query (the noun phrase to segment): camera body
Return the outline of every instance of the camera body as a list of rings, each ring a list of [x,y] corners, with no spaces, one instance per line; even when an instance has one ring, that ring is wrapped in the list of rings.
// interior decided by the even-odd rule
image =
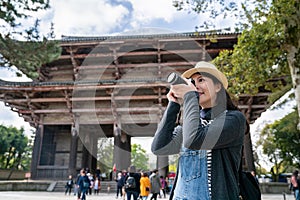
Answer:
[[[167,82],[171,84],[172,85],[183,84],[187,84],[187,82],[178,74],[174,72],[173,72],[169,74],[167,78]]]

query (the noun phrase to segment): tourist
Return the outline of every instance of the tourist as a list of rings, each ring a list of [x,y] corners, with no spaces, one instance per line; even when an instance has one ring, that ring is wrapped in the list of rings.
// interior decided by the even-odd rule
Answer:
[[[68,193],[70,196],[73,186],[74,186],[74,182],[71,175],[69,175],[69,177],[67,181],[65,186],[66,190],[65,191],[65,195]]]
[[[241,160],[242,147],[247,126],[245,117],[234,104],[227,91],[228,83],[226,76],[216,68],[216,66],[207,62],[198,62],[195,67],[184,72],[181,76],[185,78],[186,84],[171,85],[170,90],[167,95],[169,102],[162,119],[155,134],[152,145],[152,152],[157,155],[163,155],[180,154],[176,176],[172,190],[170,199],[209,200],[239,200],[238,172]],[[180,122],[177,117],[181,109],[181,102],[182,104],[183,116],[182,125],[175,122]]]
[[[150,193],[151,187],[150,178],[149,180],[148,173],[146,172],[141,172],[140,187],[140,196],[142,200],[147,200],[148,197]]]

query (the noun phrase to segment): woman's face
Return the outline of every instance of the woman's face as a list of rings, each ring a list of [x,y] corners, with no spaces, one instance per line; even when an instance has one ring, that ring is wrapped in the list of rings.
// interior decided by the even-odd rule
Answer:
[[[199,93],[199,105],[203,108],[210,108],[214,106],[215,106],[216,102],[217,94],[221,89],[221,84],[214,84],[213,80],[211,78],[204,76],[203,76],[200,74],[195,74],[191,76],[191,77],[195,83],[196,88],[198,93]]]

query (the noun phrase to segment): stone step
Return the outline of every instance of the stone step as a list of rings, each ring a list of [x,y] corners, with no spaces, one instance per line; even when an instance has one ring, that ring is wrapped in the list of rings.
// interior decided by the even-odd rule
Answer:
[[[108,193],[112,192],[116,192],[117,188],[117,183],[114,181],[101,181],[101,192],[108,192]],[[65,190],[66,181],[57,181],[55,186],[52,191],[57,192],[64,192]]]

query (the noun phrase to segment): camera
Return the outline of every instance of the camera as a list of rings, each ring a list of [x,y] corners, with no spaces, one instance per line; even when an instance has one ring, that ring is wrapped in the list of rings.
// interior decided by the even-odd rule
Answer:
[[[167,82],[171,84],[172,85],[183,84],[187,84],[187,82],[178,74],[174,72],[173,72],[169,74],[167,78]]]

